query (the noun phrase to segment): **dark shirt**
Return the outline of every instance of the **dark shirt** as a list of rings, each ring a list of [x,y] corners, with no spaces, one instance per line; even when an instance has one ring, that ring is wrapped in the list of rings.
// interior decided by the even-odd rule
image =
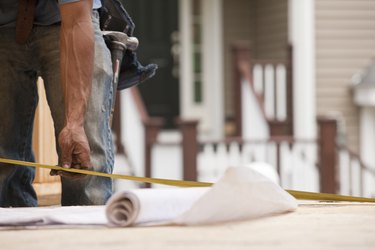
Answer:
[[[35,12],[34,24],[41,25],[49,25],[60,21],[59,9],[58,4],[62,4],[70,2],[75,2],[80,0],[61,0],[57,1],[51,0],[37,0]],[[0,0],[0,27],[15,27],[16,20],[17,16],[18,6],[18,0]],[[101,5],[100,0],[94,0],[94,9],[99,8]]]

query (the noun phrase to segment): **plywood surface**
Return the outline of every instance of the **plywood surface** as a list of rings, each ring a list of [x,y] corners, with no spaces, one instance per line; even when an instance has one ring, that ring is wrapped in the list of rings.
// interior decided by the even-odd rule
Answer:
[[[33,230],[0,230],[1,249],[26,249],[30,250],[55,249],[88,249],[92,250],[101,249],[151,249],[155,250],[197,249],[207,250],[214,249],[328,249],[375,249],[375,204],[316,203],[300,205],[297,212],[252,221],[236,222],[217,225],[197,227],[178,227],[174,226],[162,227],[120,228],[106,228],[100,227],[67,229],[61,228],[48,228]]]

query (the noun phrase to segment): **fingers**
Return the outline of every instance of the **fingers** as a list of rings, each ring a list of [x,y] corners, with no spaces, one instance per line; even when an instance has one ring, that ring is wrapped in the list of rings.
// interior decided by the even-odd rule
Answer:
[[[69,168],[79,169],[88,170],[92,170],[92,167],[89,154],[85,153],[81,153],[83,154],[73,154],[72,159],[72,161]],[[70,178],[68,179],[74,180],[81,179],[87,176],[88,175],[77,173],[75,173],[59,170],[55,172],[57,173],[56,174],[61,176],[65,178]]]
[[[69,168],[71,167],[72,157],[72,153],[74,148],[70,137],[72,135],[65,130],[64,130],[60,133],[59,138],[59,142],[61,149],[61,159],[62,167],[65,168]]]
[[[83,174],[75,173],[68,172],[60,170],[51,170],[50,172],[50,176],[60,176],[66,178],[70,178],[68,179],[75,180],[82,179],[88,175]]]
[[[76,180],[81,179],[86,177],[87,175],[79,173],[75,173],[61,170],[56,170],[54,169],[50,171],[50,176],[58,176],[58,175],[62,177],[71,179],[72,180]],[[71,168],[87,170],[92,170],[86,167],[81,167],[81,165],[76,163],[73,163],[71,166]]]
[[[71,180],[79,180],[84,178],[88,176],[84,174],[74,173],[68,172],[59,170],[58,172],[57,170],[57,174],[61,176],[62,177],[67,178]]]
[[[54,169],[50,171],[50,176],[60,176],[66,178],[68,178],[74,180],[81,179],[87,176],[88,175],[78,173],[74,173],[61,170],[56,170]],[[72,164],[72,168],[78,169],[82,169],[87,170],[89,169],[85,167],[81,168],[79,164]]]
[[[81,169],[86,170],[92,170],[92,166],[91,164],[90,157],[87,155],[79,156],[81,155],[74,155],[73,153],[72,161],[69,165],[71,166],[69,168]],[[73,180],[80,179],[81,179],[87,176],[85,174],[75,173],[59,170],[51,170],[50,173],[51,176],[54,176],[59,175],[65,178],[68,178]],[[84,163],[80,163],[81,160],[78,159],[85,159],[81,161]]]
[[[77,147],[77,150],[74,150],[73,155],[73,162],[71,165],[72,168],[75,168],[88,170],[92,169],[92,166],[90,156],[90,152],[88,146],[86,147],[82,147],[84,148]]]
[[[85,178],[87,175],[79,173],[67,172],[68,171],[58,170],[51,170],[50,172],[50,176],[58,176],[58,175],[62,177],[67,178],[74,180]],[[72,166],[71,168],[79,169],[90,170],[90,169],[86,167],[82,167],[78,164],[72,164]]]
[[[63,168],[74,168],[78,169],[91,170],[92,168],[90,156],[90,148],[85,134],[83,128],[77,129],[78,130],[64,128],[59,136],[59,142],[61,149],[61,163]],[[60,171],[51,171],[50,174],[53,175],[60,175],[60,176],[72,179],[82,178],[86,175],[82,174],[73,173],[59,170]]]
[[[59,171],[52,169],[54,170],[51,170],[49,174],[51,175],[49,176],[56,176],[60,174],[56,173]]]

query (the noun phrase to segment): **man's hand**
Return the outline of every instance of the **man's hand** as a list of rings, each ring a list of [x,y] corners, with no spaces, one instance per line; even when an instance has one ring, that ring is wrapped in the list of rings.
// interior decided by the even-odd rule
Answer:
[[[80,126],[72,128],[65,127],[61,132],[59,136],[59,144],[61,148],[61,162],[63,168],[72,168],[89,170],[93,168],[92,167],[90,157],[90,150],[87,138],[83,126]],[[77,179],[85,177],[85,175],[68,172],[64,171],[60,171],[52,170],[50,174],[53,175],[60,175],[60,176],[72,179]]]

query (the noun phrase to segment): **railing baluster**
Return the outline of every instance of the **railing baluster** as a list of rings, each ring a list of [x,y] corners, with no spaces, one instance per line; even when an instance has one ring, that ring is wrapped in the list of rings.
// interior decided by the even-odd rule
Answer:
[[[278,175],[281,176],[282,172],[281,171],[281,166],[280,157],[281,159],[280,152],[281,152],[280,147],[280,142],[276,142],[276,167]],[[280,177],[279,179],[279,184],[282,185],[283,185],[282,179]]]
[[[273,90],[273,100],[274,118],[276,120],[278,120],[278,93],[277,76],[277,64],[273,64],[271,65],[272,69],[272,74],[273,86],[272,84]]]
[[[353,177],[352,170],[352,158],[350,155],[349,160],[349,164],[350,162],[348,169],[349,181],[348,186],[349,184],[349,195],[353,195],[353,184],[352,175]]]
[[[271,64],[267,64],[265,67],[265,74],[266,72],[265,79],[265,95],[264,102],[267,118],[271,119],[275,119],[275,95],[274,72],[273,68]]]
[[[278,121],[286,121],[287,117],[287,102],[286,81],[286,73],[285,66],[280,64],[279,63],[276,67],[276,73],[277,71],[276,80],[276,117]]]
[[[359,185],[360,196],[363,196],[364,194],[364,176],[363,176],[364,174],[362,165],[359,162],[359,176],[360,174],[359,178],[360,180],[359,179],[359,184],[360,186]]]

